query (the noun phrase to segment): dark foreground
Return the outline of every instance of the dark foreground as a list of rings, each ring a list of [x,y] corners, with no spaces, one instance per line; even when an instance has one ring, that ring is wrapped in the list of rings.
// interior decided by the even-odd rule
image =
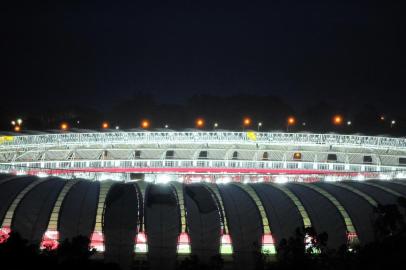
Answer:
[[[349,252],[346,247],[336,250],[331,250],[326,247],[328,240],[328,235],[324,233],[317,235],[312,229],[305,231],[298,229],[294,238],[282,240],[278,248],[278,256],[276,261],[270,261],[268,257],[258,252],[254,269],[282,269],[286,270],[293,269],[347,269],[366,269],[370,270],[379,269],[403,269],[402,266],[406,265],[406,198],[399,198],[399,205],[392,205],[380,206],[375,209],[377,216],[374,221],[375,241],[365,246],[358,247]],[[30,245],[16,233],[12,233],[7,241],[0,245],[0,269],[53,269],[96,269],[100,270],[107,269],[121,269],[118,265],[97,260],[95,252],[88,249],[89,241],[86,237],[77,237],[69,241],[62,242],[58,250],[47,250],[39,251],[36,245]],[[208,265],[200,263],[195,255],[178,262],[176,269],[233,269],[232,265],[226,263],[219,257],[215,257]],[[304,240],[304,232],[314,236],[313,249],[306,249],[303,244]],[[136,261],[131,269],[149,269],[148,265],[143,264],[139,266]],[[316,254],[311,250],[320,250]]]

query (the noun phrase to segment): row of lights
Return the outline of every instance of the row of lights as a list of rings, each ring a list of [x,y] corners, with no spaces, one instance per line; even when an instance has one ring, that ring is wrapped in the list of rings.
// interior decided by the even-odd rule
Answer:
[[[22,128],[23,120],[21,118],[17,118],[19,119],[13,120],[11,122],[12,127],[13,125],[13,130],[16,132],[20,132]]]
[[[22,128],[23,121],[19,118],[19,119],[11,121],[11,123],[15,132],[20,132]],[[336,126],[340,126],[344,124],[344,117],[340,115],[334,115],[332,118],[332,123]],[[293,116],[289,116],[286,121],[286,126],[288,132],[290,127],[295,126],[298,120]],[[195,126],[200,129],[205,127],[206,123],[204,118],[197,118],[195,121]],[[251,127],[253,122],[251,118],[245,117],[242,121],[242,127],[247,128]],[[140,128],[147,129],[151,127],[150,121],[146,119],[143,119],[140,124]],[[69,125],[66,121],[60,124],[60,128],[63,132],[69,130]],[[104,121],[101,126],[102,129],[110,129],[110,125],[108,121]],[[258,122],[257,126],[258,132],[264,123]],[[213,129],[217,129],[219,125],[216,121],[213,125]],[[396,124],[396,120],[391,120],[391,128]],[[351,126],[352,122],[350,121],[346,121],[347,126]],[[386,120],[384,116],[381,116],[380,118],[381,122]],[[119,126],[115,126],[116,131],[120,129]],[[169,129],[169,125],[166,124],[164,127]],[[306,127],[306,122],[303,122],[302,125]]]

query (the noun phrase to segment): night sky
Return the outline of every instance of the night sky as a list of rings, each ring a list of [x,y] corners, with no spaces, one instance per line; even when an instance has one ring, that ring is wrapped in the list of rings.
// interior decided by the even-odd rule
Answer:
[[[320,100],[356,105],[360,102],[372,104],[383,110],[406,113],[405,98],[399,98],[405,90],[405,79],[406,17],[400,1],[298,1],[201,1],[71,1],[8,1],[2,4],[0,12],[1,45],[0,49],[1,89],[3,105],[20,104],[29,107],[40,107],[44,104],[77,104],[83,106],[110,107],[115,101],[132,96],[134,92],[152,93],[159,101],[167,103],[181,103],[194,94],[209,94],[226,96],[242,93],[279,96],[296,106],[306,107]]]

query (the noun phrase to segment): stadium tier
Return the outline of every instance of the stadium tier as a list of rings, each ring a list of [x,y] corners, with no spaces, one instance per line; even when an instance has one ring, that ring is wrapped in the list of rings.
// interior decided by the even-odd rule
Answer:
[[[154,182],[166,181],[175,179],[187,182],[198,182],[202,181],[219,182],[235,181],[244,182],[272,181],[277,182],[292,181],[376,179],[404,178],[406,165],[406,140],[402,138],[350,135],[297,133],[235,132],[218,131],[214,132],[191,131],[183,132],[168,131],[162,132],[143,132],[94,132],[88,133],[60,132],[52,134],[20,134],[0,137],[0,171],[7,173],[38,175],[42,176],[57,175],[64,177],[78,177],[96,179],[130,180],[134,174],[140,173],[147,174],[146,180]]]

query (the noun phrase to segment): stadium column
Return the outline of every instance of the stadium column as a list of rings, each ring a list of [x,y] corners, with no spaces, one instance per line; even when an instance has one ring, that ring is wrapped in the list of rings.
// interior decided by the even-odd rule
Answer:
[[[107,195],[111,187],[114,183],[115,182],[110,181],[106,182],[102,181],[101,183],[100,181],[100,186],[98,200],[96,215],[94,228],[90,239],[90,248],[92,249],[96,249],[96,251],[101,253],[105,251],[104,241],[103,226],[104,217],[105,203]]]
[[[139,180],[141,181],[138,181],[134,184],[137,192],[139,205],[138,210],[138,219],[137,224],[138,222],[137,235],[135,241],[134,251],[136,256],[139,255],[145,255],[148,251],[147,233],[145,229],[145,202],[146,202],[145,198],[147,186],[148,185],[145,181]]]
[[[171,182],[171,186],[173,187],[179,208],[180,220],[181,227],[180,234],[178,237],[177,249],[177,253],[182,255],[186,255],[191,253],[190,237],[189,238],[186,216],[187,218],[187,212],[185,206],[184,193],[183,195],[184,189],[183,184],[178,182]]]
[[[329,184],[339,187],[340,187],[356,194],[365,199],[372,207],[376,207],[378,206],[378,202],[372,198],[372,197],[361,191],[344,183],[340,183],[330,182]]]
[[[379,189],[391,194],[392,195],[396,196],[397,197],[404,197],[403,195],[398,192],[386,187],[373,183],[367,180],[368,181],[363,181],[362,184],[368,185]]]
[[[9,177],[8,177],[4,179],[0,182],[0,186],[17,178],[17,176],[11,176]]]
[[[343,220],[346,227],[347,233],[346,238],[347,236],[347,246],[349,251],[352,251],[354,246],[358,244],[359,242],[358,236],[356,230],[348,213],[342,205],[336,198],[326,191],[312,184],[310,184],[296,183],[298,184],[311,189],[315,191],[323,196],[335,206]]]
[[[15,212],[18,206],[22,200],[26,195],[29,192],[34,188],[48,179],[37,179],[39,180],[35,180],[30,184],[23,189],[16,197],[11,204],[6,213],[4,218],[1,223],[0,230],[0,243],[3,242],[7,241],[8,238],[11,231],[11,227]]]
[[[270,225],[265,209],[261,200],[254,189],[249,185],[248,184],[234,183],[233,184],[237,186],[247,193],[251,198],[256,205],[257,208],[261,217],[262,225],[263,229],[262,242],[261,252],[265,254],[273,255],[277,254],[276,253],[275,243],[271,232]]]
[[[271,183],[266,183],[280,190],[281,191],[290,198],[297,208],[302,218],[302,220],[304,228],[308,228],[312,227],[311,219],[310,219],[309,215],[306,210],[302,203],[297,196],[286,187],[285,186]]]
[[[300,214],[302,218],[303,226],[306,229],[311,228],[312,226],[311,220],[308,213],[300,200],[295,194],[282,184],[266,183],[268,184],[284,193],[285,195],[289,197],[292,202],[294,203]],[[310,249],[312,253],[317,253],[320,252],[313,247],[313,246],[311,237],[307,234],[306,233],[304,241],[306,249]]]
[[[406,180],[399,180],[395,181],[391,181],[394,183],[399,185],[406,186],[406,182],[403,182]]]
[[[63,188],[59,194],[57,199],[53,207],[50,218],[48,222],[47,229],[44,234],[40,245],[40,249],[46,249],[53,250],[59,247],[59,235],[58,226],[59,216],[61,208],[63,201],[70,189],[79,181],[75,180],[67,180]]]
[[[208,190],[214,199],[215,202],[219,213],[221,225],[221,233],[220,246],[219,251],[221,256],[225,256],[226,260],[227,258],[228,260],[233,253],[233,249],[231,237],[229,233],[227,218],[223,201],[219,190],[216,184],[207,183],[203,183]]]

